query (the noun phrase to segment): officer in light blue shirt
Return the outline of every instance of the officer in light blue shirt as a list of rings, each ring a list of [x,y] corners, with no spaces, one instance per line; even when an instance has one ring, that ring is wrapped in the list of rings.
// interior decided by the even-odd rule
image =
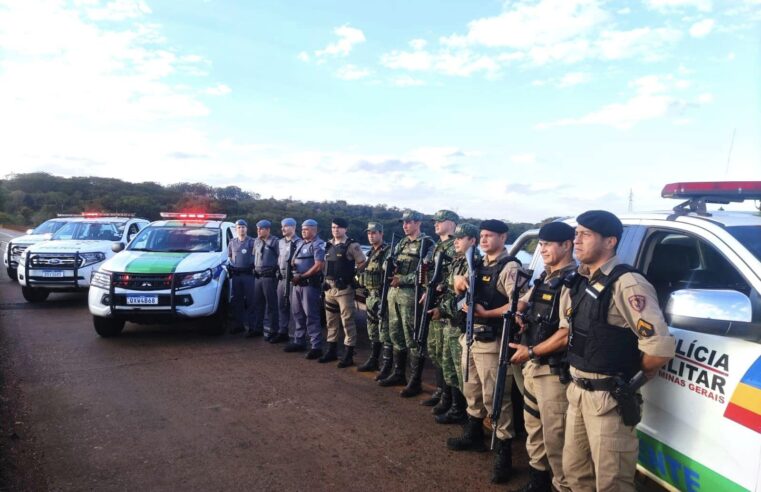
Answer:
[[[236,236],[231,239],[228,245],[228,268],[231,280],[231,307],[235,317],[235,323],[230,332],[235,333],[243,331],[244,325],[248,326],[249,333],[253,336],[261,335],[261,331],[257,333],[255,329],[255,318],[254,299],[255,281],[253,272],[254,264],[254,240],[247,233],[247,224],[245,220],[240,219],[235,222]]]
[[[279,280],[277,288],[278,308],[278,321],[279,325],[276,336],[270,338],[270,343],[276,343],[287,342],[289,339],[289,325],[291,317],[291,309],[290,298],[292,290],[292,284],[289,275],[290,270],[289,265],[296,251],[300,245],[301,240],[296,234],[296,220],[292,218],[284,218],[281,222],[281,231],[283,236],[278,242],[278,266],[279,270],[278,274]]]
[[[254,242],[255,266],[255,276],[256,280],[254,294],[255,316],[256,331],[264,331],[266,341],[271,341],[278,331],[277,279],[278,273],[278,238],[270,234],[271,224],[270,220],[261,220],[256,223],[257,231],[257,238]],[[267,322],[265,325],[265,310],[267,314]]]

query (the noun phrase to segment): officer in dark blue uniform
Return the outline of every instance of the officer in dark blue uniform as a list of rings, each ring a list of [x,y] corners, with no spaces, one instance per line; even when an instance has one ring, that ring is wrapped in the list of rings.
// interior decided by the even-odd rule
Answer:
[[[253,272],[254,264],[254,240],[247,233],[247,224],[245,220],[239,218],[236,222],[236,237],[232,238],[228,245],[228,269],[230,273],[232,294],[231,304],[235,319],[235,324],[231,332],[235,333],[243,331],[244,324],[248,326],[249,336],[257,336],[263,333],[256,331],[254,297],[255,281]]]
[[[271,224],[270,220],[260,220],[257,224],[257,238],[254,242],[255,266],[255,274],[256,282],[254,295],[256,330],[265,332],[265,340],[270,341],[278,332],[278,306],[277,302],[278,250],[278,238],[270,234]],[[265,311],[267,315],[267,324],[265,327]]]

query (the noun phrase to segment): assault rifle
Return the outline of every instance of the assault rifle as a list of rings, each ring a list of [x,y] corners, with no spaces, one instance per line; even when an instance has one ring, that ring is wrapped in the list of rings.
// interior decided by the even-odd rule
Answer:
[[[383,277],[382,282],[382,287],[380,300],[376,307],[376,314],[380,323],[387,312],[387,302],[391,279],[394,273],[396,256],[394,250],[396,245],[395,242],[395,233],[393,233],[388,256],[385,262]]]
[[[414,315],[413,338],[417,339],[415,334],[419,333],[421,317],[420,308],[421,310],[420,300],[422,296],[422,290],[426,266],[424,260],[432,243],[431,239],[427,237],[421,238],[421,243],[419,251],[419,259],[416,271],[416,276],[414,288]]]
[[[508,367],[512,356],[516,350],[509,347],[509,343],[517,342],[519,336],[517,326],[515,319],[518,312],[518,302],[520,293],[523,288],[531,278],[533,273],[531,270],[525,271],[519,267],[511,297],[510,310],[503,314],[503,325],[500,351],[497,374],[492,401],[493,403],[491,415],[492,427],[491,449],[493,450],[496,442],[496,431],[502,408],[502,402],[504,397],[505,383]]]
[[[435,257],[433,273],[428,280],[426,288],[425,298],[418,330],[415,335],[415,339],[418,345],[420,356],[427,356],[427,342],[431,318],[429,311],[432,305],[434,296],[436,295],[436,286],[439,280],[443,264],[443,259],[445,255],[444,251],[439,251]]]
[[[286,265],[285,287],[284,300],[284,307],[290,309],[290,300],[292,289],[292,261],[296,248],[295,237],[290,243],[290,253]]]
[[[476,268],[474,258],[476,245],[473,245],[466,251],[465,256],[468,267],[468,288],[465,299],[467,307],[466,320],[466,330],[465,332],[467,351],[466,363],[464,371],[464,382],[468,382],[471,350],[474,339],[474,322],[475,300],[475,292],[477,275],[476,274]]]

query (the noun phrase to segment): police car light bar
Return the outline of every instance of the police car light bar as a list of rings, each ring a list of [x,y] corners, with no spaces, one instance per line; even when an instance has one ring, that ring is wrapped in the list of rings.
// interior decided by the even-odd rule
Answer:
[[[210,213],[181,213],[161,212],[160,215],[162,218],[185,219],[205,220],[210,219],[216,219],[221,220],[226,218],[226,214]]]
[[[108,212],[84,212],[77,214],[56,214],[58,218],[73,217],[95,218],[102,217],[135,217],[134,213]]]
[[[707,202],[727,203],[731,202],[740,202],[746,200],[757,200],[761,199],[761,181],[730,181],[726,182],[693,182],[675,183],[667,184],[662,191],[662,198],[702,199]]]

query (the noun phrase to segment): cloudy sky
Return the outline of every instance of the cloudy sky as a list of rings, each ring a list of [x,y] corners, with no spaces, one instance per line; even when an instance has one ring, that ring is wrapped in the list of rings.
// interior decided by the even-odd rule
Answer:
[[[659,197],[667,181],[761,179],[761,0],[645,0],[637,3],[596,0],[475,1],[447,0],[266,0],[58,1],[0,0],[0,173],[45,171],[64,176],[93,175],[164,183],[199,180],[213,185],[233,185],[268,196],[414,207],[428,214],[446,206],[468,216],[494,216],[517,221],[572,214],[594,207],[625,213],[632,189],[635,211],[674,206]]]

